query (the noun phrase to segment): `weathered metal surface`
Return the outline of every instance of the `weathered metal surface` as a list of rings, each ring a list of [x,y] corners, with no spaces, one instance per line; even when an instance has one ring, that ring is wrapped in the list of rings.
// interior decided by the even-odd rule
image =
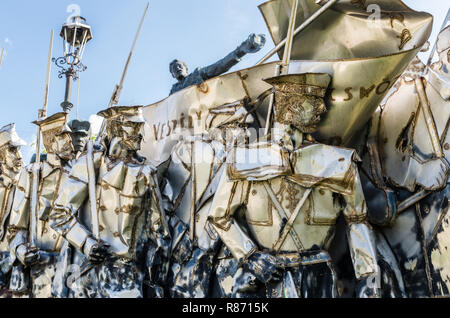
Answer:
[[[372,152],[370,156],[364,156],[363,170],[369,180],[365,192],[370,194],[368,204],[373,214],[389,209],[389,220],[383,225],[390,224],[382,230],[394,254],[403,277],[407,297],[449,297],[450,283],[448,255],[448,223],[449,175],[450,171],[449,160],[449,137],[450,113],[448,89],[450,83],[447,68],[448,64],[447,53],[450,49],[448,42],[450,27],[440,33],[437,46],[441,48],[440,61],[430,67],[416,62],[411,68],[427,71],[425,77],[421,79],[424,85],[424,92],[419,92],[416,86],[416,79],[424,73],[409,72],[404,75],[396,89],[372,120],[372,128],[369,135],[375,142],[379,153]],[[435,147],[430,141],[430,133],[427,123],[427,119],[432,120],[435,125],[438,142],[442,148],[445,158],[439,158]],[[426,120],[421,104],[425,97],[429,100],[430,114]],[[380,162],[379,169],[374,165],[374,154],[379,157]],[[376,223],[383,223],[379,217],[374,217]],[[385,183],[378,181],[384,177]],[[405,210],[400,215],[400,209]]]
[[[314,135],[322,142],[334,144],[345,144],[356,132],[362,128],[398,78],[419,50],[415,49],[389,56],[360,59],[336,61],[291,61],[289,68],[289,74],[316,72],[328,73],[333,78],[330,91],[326,98],[328,112],[318,127],[318,132]],[[248,98],[253,101],[271,86],[262,79],[272,77],[278,64],[274,62],[211,79],[203,83],[200,87],[208,87],[207,91],[201,90],[199,86],[190,87],[170,96],[164,100],[144,108],[144,115],[148,123],[145,129],[145,135],[142,149],[140,153],[153,163],[157,165],[167,160],[173,147],[182,135],[198,134],[206,130],[205,121],[208,113],[208,109]],[[267,116],[268,98],[257,110],[258,121],[264,126]]]
[[[317,122],[316,116],[312,116],[304,125],[299,125],[298,112],[305,118],[310,111],[314,113],[323,105],[323,96],[307,88],[327,89],[330,81],[320,81],[323,74],[307,74],[304,91],[293,92],[288,88],[305,79],[304,75],[280,76],[268,82],[275,83],[275,113],[282,111],[286,113],[281,124],[277,116],[271,142],[261,142],[244,148],[240,157],[235,156],[229,161],[227,173],[223,175],[211,207],[209,220],[235,259],[259,280],[266,285],[266,293],[271,297],[312,297],[320,295],[327,297],[336,296],[336,279],[330,266],[322,281],[311,281],[310,285],[299,279],[299,275],[313,276],[317,267],[329,266],[331,260],[327,251],[333,237],[337,218],[342,212],[347,221],[349,242],[356,279],[362,283],[357,293],[359,297],[378,297],[378,269],[373,234],[367,223],[367,210],[356,165],[354,151],[336,147],[306,142],[306,136],[298,127],[310,132]],[[285,160],[278,158],[268,166],[281,165],[279,169],[267,169],[267,162],[257,163],[258,153],[261,148],[274,148],[272,152]],[[287,284],[277,292],[277,286],[274,267],[280,270]],[[239,221],[236,212],[244,205],[245,221]],[[319,98],[317,103],[309,103],[308,98]],[[320,148],[309,152],[309,147]],[[294,110],[289,107],[294,105],[298,108]],[[263,160],[268,157],[263,153]]]

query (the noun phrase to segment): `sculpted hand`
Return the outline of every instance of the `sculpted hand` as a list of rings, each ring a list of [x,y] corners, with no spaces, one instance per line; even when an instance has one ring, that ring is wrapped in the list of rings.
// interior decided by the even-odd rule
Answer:
[[[90,262],[95,263],[102,263],[109,254],[109,250],[110,246],[106,242],[102,241],[99,242],[92,238],[88,238],[85,244],[84,249],[84,253],[88,258]]]
[[[245,54],[250,53],[255,53],[262,49],[264,47],[266,40],[266,36],[263,34],[258,35],[254,34],[251,34],[246,41],[245,41],[240,45],[239,50]]]
[[[269,281],[276,280],[280,277],[280,275],[276,266],[276,258],[269,254],[260,252],[256,252],[250,256],[247,261],[246,265],[249,271],[259,280],[264,283],[268,283]]]
[[[191,256],[194,249],[193,243],[190,239],[188,235],[185,235],[181,241],[178,244],[173,252],[172,256],[176,259],[179,264],[183,264],[189,260]]]
[[[418,176],[416,182],[420,184],[428,190],[432,190],[433,191],[441,189],[445,186],[449,173],[449,166],[445,159],[435,159],[422,164],[421,164],[414,160],[413,162],[415,163],[417,171],[422,171],[421,176]]]
[[[27,244],[22,244],[17,248],[16,253],[17,257],[21,263],[25,266],[31,266],[35,264],[39,261],[40,257],[40,254],[39,250],[35,247],[31,247]]]
[[[366,277],[359,282],[357,286],[357,297],[360,298],[379,298],[381,297],[380,293],[381,287],[379,282],[380,280],[379,276],[377,274],[373,274]]]

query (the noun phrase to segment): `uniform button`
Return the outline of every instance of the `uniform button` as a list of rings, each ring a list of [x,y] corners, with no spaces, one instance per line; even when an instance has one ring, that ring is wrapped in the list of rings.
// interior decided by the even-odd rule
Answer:
[[[115,237],[119,237],[119,233],[118,232],[114,232],[113,235]]]
[[[117,208],[113,211],[118,215],[119,215],[120,211],[119,208]]]
[[[99,225],[99,230],[100,232],[104,230],[104,227],[101,225]]]
[[[44,228],[43,232],[44,234],[48,233],[48,229],[46,228]]]
[[[54,238],[56,241],[57,235],[55,234],[53,234],[52,238],[53,236],[53,240]]]
[[[444,149],[446,150],[450,150],[450,144],[449,143],[445,143],[444,145]]]
[[[255,196],[257,195],[257,191],[256,190],[252,190],[252,195]]]

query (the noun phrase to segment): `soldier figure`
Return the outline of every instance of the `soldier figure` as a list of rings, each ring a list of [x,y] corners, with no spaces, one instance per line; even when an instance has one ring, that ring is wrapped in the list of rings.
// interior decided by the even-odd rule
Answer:
[[[75,119],[69,122],[68,125],[72,131],[72,143],[74,148],[75,158],[78,158],[80,154],[84,151],[89,138],[90,122],[88,121],[84,121]]]
[[[220,75],[226,72],[235,65],[240,62],[243,56],[249,53],[257,53],[265,44],[266,39],[264,34],[261,35],[251,34],[247,40],[243,42],[240,46],[221,60],[207,67],[195,69],[193,73],[188,74],[188,69],[186,64],[179,60],[175,60],[170,63],[170,71],[173,77],[179,81],[172,87],[170,94],[171,95],[187,87],[194,85],[198,85],[209,79]]]
[[[244,100],[210,109],[207,121],[208,133],[188,137],[178,143],[173,149],[169,165],[166,174],[168,181],[165,186],[164,193],[172,202],[170,224],[173,235],[171,266],[169,272],[169,289],[171,297],[198,298],[211,297],[212,293],[213,265],[221,246],[219,238],[215,231],[207,221],[208,212],[220,177],[224,170],[227,150],[231,148],[236,141],[246,143],[245,128],[253,122],[253,117],[246,112]]]
[[[161,198],[156,177],[156,169],[146,162],[144,158],[137,156],[140,147],[144,122],[141,106],[125,107],[121,106],[108,109],[97,113],[107,120],[106,130],[107,136],[105,141],[107,150],[103,154],[98,152],[81,156],[74,164],[69,177],[63,185],[51,212],[51,226],[64,237],[76,248],[87,256],[90,262],[86,266],[101,264],[96,267],[98,275],[97,297],[107,298],[126,297],[144,297],[144,279],[149,275],[154,294],[163,297],[160,285],[165,282],[167,273],[164,266],[159,265],[167,263],[170,243],[168,239],[169,235],[163,209],[161,207]],[[96,197],[91,204],[96,204],[98,215],[89,215],[92,224],[82,223],[83,217],[76,214],[88,197],[88,185],[92,180],[88,173],[88,157],[92,155],[96,172]],[[96,230],[100,233],[98,239],[91,236]],[[98,217],[98,224],[92,221]],[[150,256],[148,250],[153,252]],[[97,230],[92,227],[98,226]]]
[[[23,164],[20,147],[26,145],[26,142],[19,138],[15,130],[15,125],[11,124],[0,128],[0,288],[4,289],[8,287],[11,270],[13,264],[9,255],[9,247],[6,234],[15,191],[19,174]]]
[[[424,79],[419,76],[418,80],[423,82],[424,92],[429,103],[431,112],[431,119],[426,115],[418,94],[417,80],[413,75],[404,75],[395,93],[390,96],[383,108],[373,116],[367,146],[367,152],[363,158],[362,170],[364,190],[367,195],[371,221],[381,227],[381,240],[386,240],[392,248],[393,257],[385,256],[387,260],[397,260],[401,278],[393,281],[392,288],[396,289],[404,283],[407,297],[431,297],[450,296],[450,253],[448,207],[448,201],[450,194],[449,173],[450,143],[450,26],[440,32],[436,46],[441,61],[429,67],[421,64],[426,71]],[[444,158],[438,156],[431,145],[430,134],[426,123],[431,120],[436,130]],[[396,266],[388,266],[391,270]]]
[[[234,283],[234,296],[245,297],[248,287],[263,283],[267,297],[337,297],[336,279],[327,249],[333,239],[336,220],[342,212],[348,224],[348,237],[354,269],[358,284],[357,297],[378,297],[379,274],[371,228],[366,221],[367,210],[355,160],[356,156],[353,150],[316,143],[308,133],[313,133],[326,109],[324,99],[330,80],[329,74],[309,74],[285,75],[266,80],[275,87],[275,124],[272,130],[272,141],[253,144],[243,148],[235,148],[232,159],[221,179],[208,217],[222,240],[245,271],[254,276],[239,276]],[[245,207],[242,217],[237,212],[241,206]]]
[[[55,263],[64,239],[50,227],[48,218],[55,195],[59,191],[62,180],[70,168],[70,162],[73,150],[71,139],[70,130],[66,123],[67,114],[62,112],[53,115],[45,119],[33,123],[39,125],[42,133],[43,143],[47,152],[47,159],[41,164],[37,189],[37,216],[31,215],[32,175],[30,166],[21,171],[16,191],[8,229],[9,248],[13,260],[18,260],[26,267],[31,267],[32,287],[32,297],[47,298],[51,297],[51,287],[55,269]],[[35,231],[36,235],[35,239],[36,247],[32,243],[32,226],[30,221],[33,216],[37,218]],[[11,278],[12,291],[22,291],[14,289],[21,285],[13,274]]]

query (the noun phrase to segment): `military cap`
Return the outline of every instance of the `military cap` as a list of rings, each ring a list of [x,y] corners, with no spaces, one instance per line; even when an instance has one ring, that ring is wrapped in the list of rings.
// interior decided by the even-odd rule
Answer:
[[[9,143],[10,144],[15,147],[24,146],[27,144],[25,141],[20,138],[16,132],[14,123],[1,127],[0,132],[0,147],[1,147]]]
[[[91,126],[89,121],[86,121],[74,119],[68,123],[69,128],[71,129],[72,133],[82,133],[86,135],[90,134],[89,133],[90,127]]]
[[[264,81],[274,86],[276,90],[281,92],[298,94],[311,95],[320,97],[324,97],[327,89],[331,81],[331,75],[324,73],[305,73],[301,74],[295,74],[283,75],[266,79]]]
[[[64,112],[58,112],[60,113],[56,113],[51,116],[41,120],[34,121],[33,123],[39,126],[41,130],[42,133],[50,132],[50,131],[54,133],[54,135],[58,135],[63,133],[66,132],[73,132],[70,128],[66,123],[67,118],[68,114]]]
[[[115,120],[119,121],[141,123],[145,123],[145,119],[142,111],[143,106],[118,106],[114,107],[111,107],[105,110],[98,112],[97,115],[102,117],[108,120]]]

